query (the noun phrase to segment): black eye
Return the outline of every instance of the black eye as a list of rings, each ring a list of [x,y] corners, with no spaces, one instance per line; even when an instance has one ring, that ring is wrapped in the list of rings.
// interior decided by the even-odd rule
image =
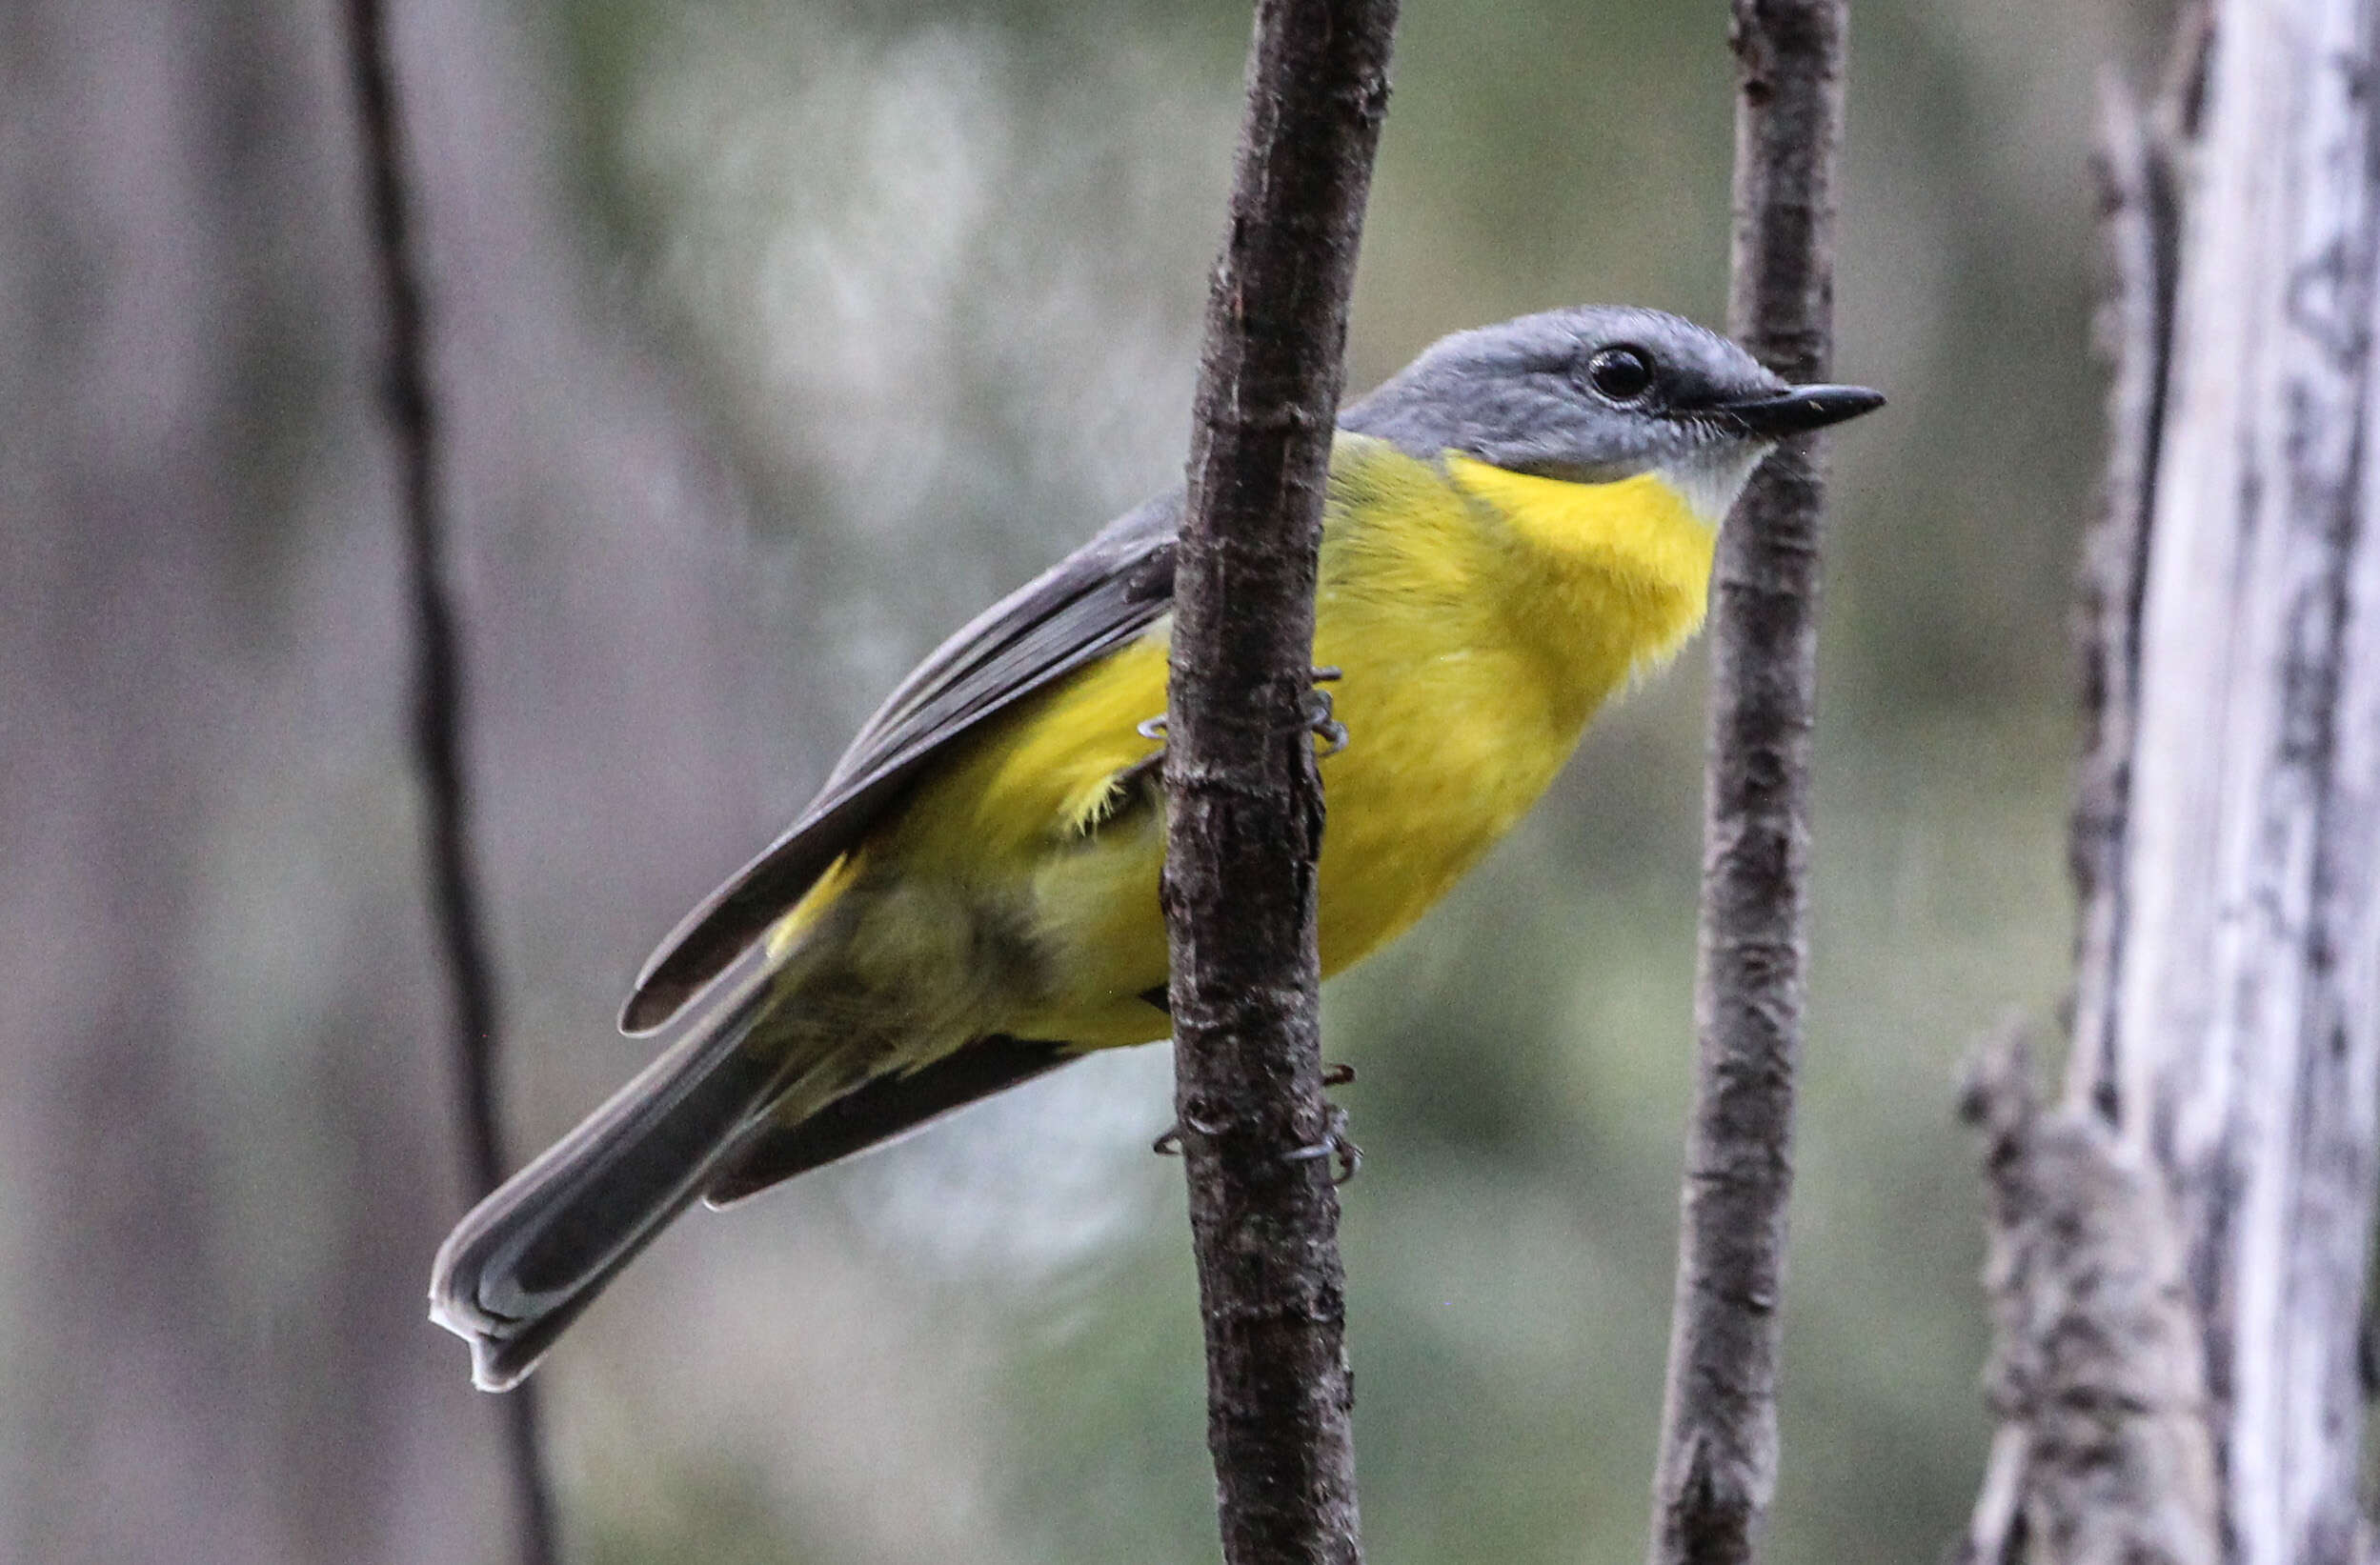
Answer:
[[[1652,386],[1653,374],[1650,363],[1641,351],[1627,347],[1613,347],[1597,351],[1586,365],[1586,379],[1595,391],[1615,402],[1629,403],[1642,398]]]

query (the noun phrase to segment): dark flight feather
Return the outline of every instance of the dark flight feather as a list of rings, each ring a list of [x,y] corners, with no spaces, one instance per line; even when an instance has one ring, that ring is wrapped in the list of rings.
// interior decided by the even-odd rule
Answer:
[[[660,945],[639,976],[621,1015],[622,1030],[638,1034],[660,1026],[727,969],[843,854],[857,843],[928,760],[984,720],[1141,633],[1172,608],[1172,548],[1182,503],[1179,492],[1149,502],[1113,522],[1087,545],[948,638],[901,684],[858,732],[814,802],[788,831],[692,912]]]
[[[1061,1044],[996,1035],[976,1040],[917,1071],[874,1078],[794,1125],[765,1120],[724,1156],[703,1196],[707,1205],[725,1207],[783,1180],[894,1139],[974,1102],[1082,1057]]]

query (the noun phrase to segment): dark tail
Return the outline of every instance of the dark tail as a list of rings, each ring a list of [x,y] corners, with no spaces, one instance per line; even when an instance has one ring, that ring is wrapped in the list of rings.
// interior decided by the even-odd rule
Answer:
[[[773,1115],[746,1131],[723,1156],[702,1194],[714,1209],[731,1205],[783,1180],[903,1137],[959,1109],[1082,1056],[1063,1044],[993,1035],[977,1039],[930,1064],[904,1073],[880,1076],[836,1096],[790,1122]]]
[[[782,1055],[743,1048],[773,991],[764,973],[702,1027],[672,1046],[588,1119],[476,1206],[445,1240],[433,1265],[431,1317],[472,1344],[474,1384],[490,1392],[510,1389],[530,1372],[550,1345],[626,1263],[701,1194],[722,1154],[783,1082]]]

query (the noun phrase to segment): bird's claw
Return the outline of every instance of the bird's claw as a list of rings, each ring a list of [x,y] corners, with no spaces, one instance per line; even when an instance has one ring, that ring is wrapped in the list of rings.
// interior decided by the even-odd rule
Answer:
[[[1181,1154],[1185,1122],[1191,1134],[1211,1135],[1218,1134],[1218,1127],[1205,1126],[1184,1116],[1160,1134],[1151,1144],[1152,1153],[1161,1156],[1174,1156]]]
[[[1348,743],[1348,732],[1344,725],[1335,720],[1331,693],[1316,687],[1309,692],[1307,728],[1324,743],[1317,758],[1334,755],[1345,749]],[[1311,684],[1317,687],[1343,679],[1343,670],[1336,666],[1321,666],[1310,669]]]
[[[1326,758],[1346,749],[1349,739],[1347,728],[1334,718],[1332,702],[1329,692],[1316,689],[1309,695],[1307,729],[1322,742],[1316,758]]]
[[[1346,748],[1349,738],[1346,727],[1334,719],[1331,695],[1326,692],[1316,688],[1310,692],[1305,728],[1324,742],[1320,756],[1333,755]],[[1168,715],[1161,712],[1137,723],[1135,732],[1141,738],[1162,744],[1167,738]],[[1323,666],[1310,669],[1311,682],[1317,686],[1343,679],[1343,671],[1336,666]],[[1147,760],[1156,761],[1162,753],[1161,750]]]
[[[1330,1105],[1324,1136],[1318,1142],[1284,1154],[1284,1160],[1295,1162],[1335,1158],[1338,1165],[1330,1179],[1333,1186],[1343,1186],[1355,1177],[1361,1166],[1362,1149],[1346,1134],[1348,1115],[1341,1107]]]
[[[1349,1120],[1346,1111],[1334,1103],[1327,1106],[1326,1129],[1322,1140],[1284,1154],[1285,1161],[1297,1162],[1335,1157],[1339,1165],[1332,1177],[1333,1186],[1344,1186],[1360,1171],[1363,1155],[1361,1148],[1346,1134]],[[1184,1123],[1179,1120],[1153,1140],[1150,1151],[1160,1156],[1181,1155]],[[1326,1088],[1347,1085],[1356,1079],[1355,1067],[1345,1064],[1327,1064],[1322,1071],[1321,1085]],[[1193,1133],[1212,1135],[1217,1129],[1189,1122]]]

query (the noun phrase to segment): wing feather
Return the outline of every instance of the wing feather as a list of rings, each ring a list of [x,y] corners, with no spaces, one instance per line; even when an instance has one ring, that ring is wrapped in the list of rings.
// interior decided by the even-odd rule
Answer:
[[[1171,608],[1173,546],[1182,503],[1178,492],[1147,502],[1111,524],[1079,550],[963,627],[925,659],[864,724],[817,796],[787,832],[689,913],[648,959],[623,1010],[620,1026],[635,1034],[657,1029],[736,961],[844,853],[856,845],[935,755],[998,712],[1140,634]]]

